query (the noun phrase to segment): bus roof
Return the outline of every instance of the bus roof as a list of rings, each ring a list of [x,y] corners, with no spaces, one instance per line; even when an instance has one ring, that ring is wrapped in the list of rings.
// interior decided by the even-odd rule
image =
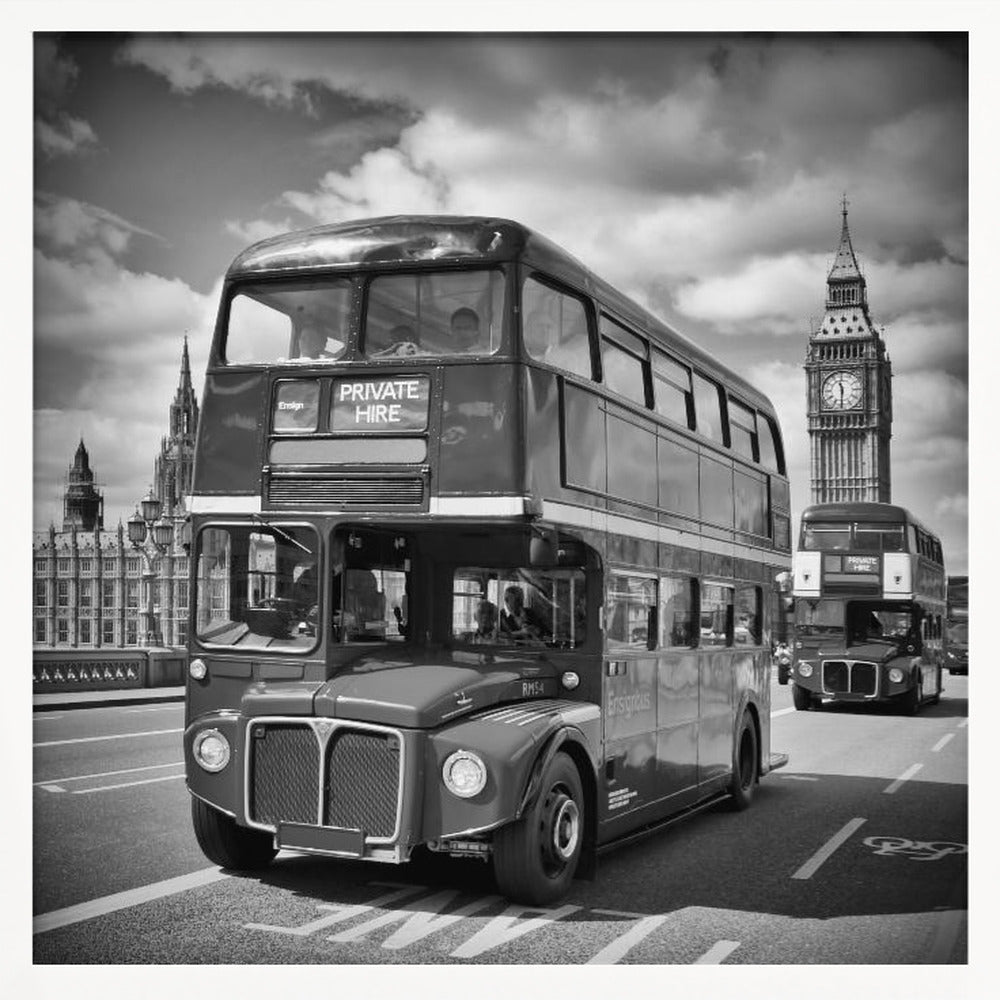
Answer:
[[[236,256],[225,277],[230,281],[297,273],[386,265],[492,264],[520,260],[597,297],[633,326],[651,337],[658,346],[671,349],[739,392],[744,400],[773,416],[775,410],[766,396],[736,373],[588,269],[578,259],[542,235],[511,219],[481,216],[397,215],[351,221],[282,234],[257,242]]]
[[[803,523],[813,522],[862,520],[874,522],[897,523],[912,523],[928,534],[936,537],[935,533],[930,531],[904,507],[889,503],[869,501],[856,502],[839,502],[811,505],[803,511],[801,519]]]

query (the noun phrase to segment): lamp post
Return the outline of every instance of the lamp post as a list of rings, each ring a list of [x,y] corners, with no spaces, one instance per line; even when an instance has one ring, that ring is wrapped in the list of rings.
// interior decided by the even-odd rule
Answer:
[[[130,542],[143,558],[143,578],[147,595],[145,616],[146,620],[141,641],[142,646],[162,646],[162,638],[155,618],[153,601],[155,574],[154,557],[165,553],[174,537],[174,525],[165,516],[161,517],[162,504],[150,489],[149,493],[140,503],[140,507],[128,522],[128,534]]]

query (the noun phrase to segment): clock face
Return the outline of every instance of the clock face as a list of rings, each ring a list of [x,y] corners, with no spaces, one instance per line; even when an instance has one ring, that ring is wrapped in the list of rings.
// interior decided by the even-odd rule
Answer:
[[[845,371],[839,371],[831,374],[824,380],[822,387],[822,399],[825,409],[853,409],[861,405],[862,389],[861,378],[857,373]]]

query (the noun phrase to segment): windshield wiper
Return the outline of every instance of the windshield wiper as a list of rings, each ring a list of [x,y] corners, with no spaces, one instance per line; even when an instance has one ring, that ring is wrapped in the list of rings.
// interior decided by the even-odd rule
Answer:
[[[272,524],[259,514],[252,512],[251,518],[261,522],[269,529],[311,556],[313,554],[311,549],[301,543],[278,526]]]

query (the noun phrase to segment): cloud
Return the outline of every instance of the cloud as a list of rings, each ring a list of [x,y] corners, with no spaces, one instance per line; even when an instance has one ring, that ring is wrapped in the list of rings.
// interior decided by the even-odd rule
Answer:
[[[35,109],[34,136],[36,152],[41,158],[48,159],[89,151],[97,146],[97,136],[88,122],[70,114],[63,107],[77,81],[79,69],[74,60],[60,52],[55,37],[39,35],[36,40],[34,50],[34,91]]]

